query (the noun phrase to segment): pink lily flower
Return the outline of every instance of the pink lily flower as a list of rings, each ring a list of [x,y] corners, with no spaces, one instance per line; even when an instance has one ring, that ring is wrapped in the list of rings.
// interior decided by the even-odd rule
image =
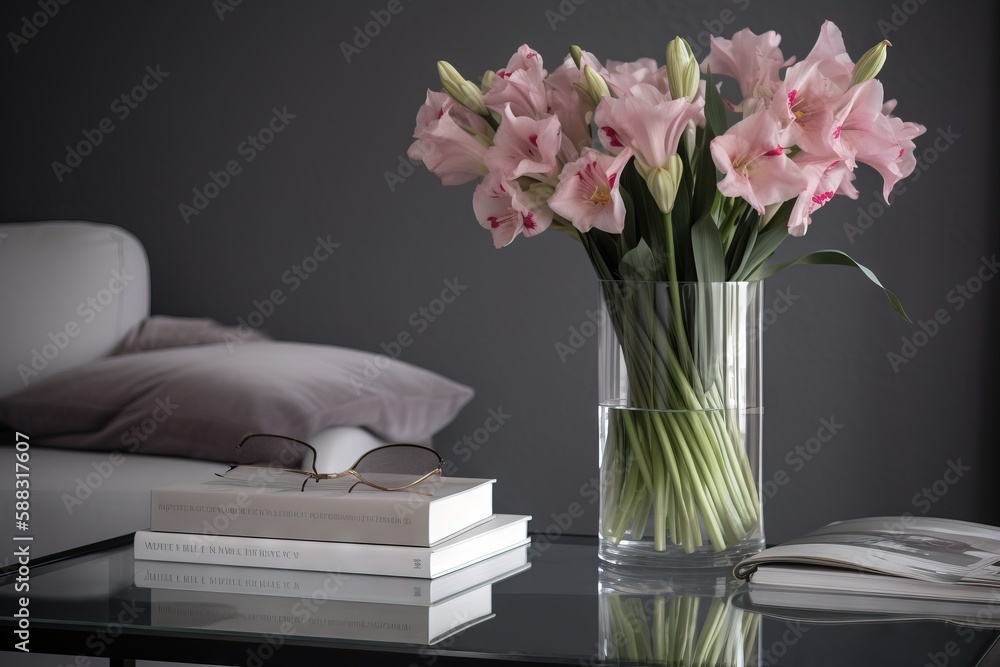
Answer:
[[[838,160],[828,164],[821,161],[802,162],[796,161],[807,181],[806,187],[798,196],[791,212],[788,223],[789,234],[799,237],[805,234],[811,222],[811,213],[824,205],[837,194],[844,194],[856,200],[859,192],[849,183],[853,178],[853,174],[842,161]]]
[[[516,178],[526,175],[536,176],[539,180],[555,182],[557,173],[557,159],[562,143],[562,133],[558,118],[550,115],[538,120],[527,116],[515,116],[509,104],[504,107],[502,120],[493,141],[494,145],[487,151],[484,159],[486,167],[491,171],[498,171],[508,178]]]
[[[796,146],[816,157],[827,158],[835,155],[832,144],[833,109],[844,92],[821,72],[821,62],[805,60],[792,66],[786,71],[784,80],[778,87],[770,109],[783,128],[779,133],[779,143],[784,146]]]
[[[913,171],[916,165],[914,154],[915,144],[912,140],[926,131],[925,127],[916,123],[905,122],[896,117],[888,116],[883,121],[895,139],[895,144],[882,150],[869,153],[859,152],[856,157],[858,161],[869,165],[878,171],[883,178],[883,196],[886,203],[893,188],[898,181],[909,176]]]
[[[552,212],[546,204],[529,192],[522,191],[516,181],[504,178],[499,172],[491,172],[477,187],[473,195],[473,208],[480,225],[491,232],[495,248],[499,249],[508,245],[519,235],[530,237],[542,232],[549,227],[552,221]]]
[[[819,63],[820,72],[829,79],[842,91],[846,91],[850,86],[851,79],[855,65],[846,51],[841,31],[832,21],[826,20],[821,27],[819,35],[813,48],[804,61],[815,61]]]
[[[487,107],[499,113],[505,109],[509,104],[515,115],[541,118],[549,113],[544,82],[547,73],[544,69],[541,55],[525,44],[511,58],[506,68],[497,71],[488,91],[484,93],[483,99]]]
[[[787,157],[778,143],[779,125],[771,113],[759,112],[733,125],[725,134],[712,140],[710,149],[716,168],[725,175],[717,187],[723,195],[743,198],[762,215],[766,206],[795,198],[807,188],[808,182],[799,167]]]
[[[603,98],[595,111],[595,122],[598,126],[600,139],[610,152],[617,153],[627,147],[633,151],[641,169],[649,170],[668,166],[668,159],[677,152],[680,139],[689,122],[699,122],[703,117],[704,100],[697,98],[691,102],[684,98],[674,100],[650,84],[641,83],[635,85],[623,96],[617,99]]]
[[[592,143],[589,124],[595,107],[590,98],[576,87],[577,84],[585,86],[583,71],[576,66],[571,57],[567,56],[562,65],[550,74],[545,81],[549,112],[558,118],[564,137],[570,141],[578,152]],[[582,52],[581,63],[598,62],[590,53]]]
[[[604,75],[610,89],[616,97],[621,97],[634,86],[639,83],[649,84],[665,95],[670,95],[665,67],[659,67],[653,58],[641,58],[632,62],[607,61],[607,70],[596,69]]]
[[[758,36],[746,28],[734,34],[732,40],[716,37],[711,38],[710,53],[702,63],[703,73],[710,68],[713,76],[724,75],[735,79],[739,85],[742,97],[740,104],[732,106],[734,110],[743,111],[745,117],[770,105],[771,96],[779,83],[778,70],[793,63],[795,58],[784,60],[779,46],[781,38],[775,31],[768,31]]]
[[[610,156],[592,149],[586,149],[580,158],[564,167],[560,174],[558,187],[547,203],[552,211],[570,221],[581,233],[595,228],[611,233],[621,233],[624,228],[626,209],[619,189],[621,173],[633,155],[627,148],[617,156]]]
[[[871,155],[880,154],[897,146],[896,139],[882,111],[883,103],[883,85],[876,79],[870,79],[851,88],[841,101],[840,106],[835,112],[831,137],[834,150],[852,171],[856,166],[856,158],[858,154]]]
[[[428,90],[425,103],[418,112],[414,136],[416,140],[407,151],[409,158],[422,161],[429,170],[440,178],[443,185],[458,185],[488,174],[485,159],[494,132],[483,118],[456,102],[446,93]]]

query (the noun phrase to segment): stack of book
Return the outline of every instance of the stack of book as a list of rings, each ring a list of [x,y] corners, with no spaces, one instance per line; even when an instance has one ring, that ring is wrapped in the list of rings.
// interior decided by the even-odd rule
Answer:
[[[135,585],[150,589],[152,622],[171,627],[207,627],[238,632],[274,633],[430,644],[492,616],[492,584],[530,567],[527,556],[527,515],[493,514],[493,480],[444,477],[410,491],[386,492],[359,485],[350,494],[341,489],[273,489],[240,485],[217,477],[199,482],[166,486],[152,490],[151,529],[135,533]]]

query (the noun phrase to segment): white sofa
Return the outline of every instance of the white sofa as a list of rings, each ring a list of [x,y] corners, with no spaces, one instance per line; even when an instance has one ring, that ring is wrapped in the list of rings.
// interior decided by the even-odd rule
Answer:
[[[111,225],[72,221],[0,224],[0,396],[10,394],[37,380],[88,363],[112,352],[134,326],[150,314],[150,280],[146,254],[140,242],[129,232]],[[225,468],[216,462],[108,451],[82,451],[30,447],[30,530],[33,558],[146,528],[149,524],[149,490],[156,486],[210,475]],[[324,429],[309,438],[319,452],[318,466],[348,466],[363,452],[383,442],[365,429],[341,426]],[[0,515],[5,518],[2,538],[8,545],[14,532],[14,432],[0,434]],[[10,565],[13,556],[5,552],[0,565]]]

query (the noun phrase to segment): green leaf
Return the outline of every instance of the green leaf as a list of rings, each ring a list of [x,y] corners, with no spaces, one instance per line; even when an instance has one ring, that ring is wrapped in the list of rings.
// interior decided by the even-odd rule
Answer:
[[[724,103],[721,96],[715,86],[710,68],[708,68],[705,79],[706,83],[705,94],[705,109],[704,109],[707,125],[714,136],[720,136],[725,133],[728,128],[726,118],[726,112]]]
[[[719,230],[710,214],[701,217],[691,228],[691,241],[697,273],[697,281],[702,282],[724,282],[726,278],[725,262]]]
[[[706,213],[711,212],[718,190],[717,185],[720,178],[711,156],[709,144],[714,136],[709,128],[702,133],[702,140],[696,150],[696,168],[695,185],[692,197],[692,219],[698,219]]]
[[[739,276],[745,268],[750,257],[749,250],[753,248],[758,236],[759,224],[756,212],[751,209],[751,213],[745,217],[742,223],[738,224],[733,240],[726,254],[726,266],[727,276]]]
[[[631,196],[627,190],[620,188],[619,191],[625,206],[625,222],[622,234],[624,242],[628,248],[632,248],[636,247],[640,239],[636,218],[635,205]]]
[[[904,310],[899,300],[891,291],[884,287],[872,271],[860,264],[844,253],[838,250],[821,250],[813,252],[798,259],[764,267],[761,277],[766,277],[774,275],[788,267],[796,264],[829,265],[847,266],[860,269],[871,281],[882,289],[891,304],[898,314],[909,323],[911,321]]]
[[[658,263],[652,250],[645,240],[640,240],[637,245],[623,256],[620,265],[621,275],[624,280],[635,281],[653,281],[657,280]]]
[[[675,263],[678,280],[683,281],[692,281],[697,279],[694,257],[691,250],[691,226],[693,218],[691,207],[691,192],[693,185],[693,180],[690,165],[685,154],[682,150],[680,153],[683,169],[678,191],[673,208],[669,215],[674,238]]]
[[[634,157],[621,173],[620,189],[627,193],[631,199],[633,205],[628,209],[634,214],[634,222],[637,238],[645,239],[650,248],[662,248],[666,247],[662,223],[662,215],[647,187],[645,181],[635,168],[635,162]]]
[[[759,274],[774,252],[787,237],[787,222],[796,200],[791,200],[784,203],[764,228],[760,230],[746,262],[740,273],[732,277],[733,281],[756,280],[764,276]]]
[[[614,237],[620,235],[612,235],[598,229],[591,229],[589,232],[579,234],[593,266],[602,280],[610,280],[615,278],[619,268],[619,249]]]

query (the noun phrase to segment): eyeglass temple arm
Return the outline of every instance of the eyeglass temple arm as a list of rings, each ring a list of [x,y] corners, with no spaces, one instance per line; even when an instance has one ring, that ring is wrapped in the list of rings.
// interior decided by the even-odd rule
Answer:
[[[317,475],[319,474],[316,468],[316,461],[318,454],[315,448],[307,442],[289,436],[267,433],[252,433],[243,437],[236,447],[238,450],[243,447],[246,442],[252,438],[257,437],[271,437],[294,442],[308,448],[312,454],[311,465],[312,472]]]

